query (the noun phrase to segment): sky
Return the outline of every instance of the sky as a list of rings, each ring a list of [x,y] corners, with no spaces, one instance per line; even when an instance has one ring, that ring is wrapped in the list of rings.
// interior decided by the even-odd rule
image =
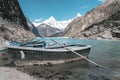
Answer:
[[[66,20],[70,19],[74,17],[78,14],[79,14],[83,15],[97,6],[104,2],[104,0],[18,0],[21,8],[25,16],[30,19],[31,22],[38,21],[36,20],[41,21],[42,21],[49,18],[49,17],[53,16],[57,19],[55,20],[63,21],[61,20]]]

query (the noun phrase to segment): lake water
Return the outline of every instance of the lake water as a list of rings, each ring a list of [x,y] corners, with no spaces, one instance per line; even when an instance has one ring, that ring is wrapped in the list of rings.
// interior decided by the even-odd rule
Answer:
[[[62,74],[64,78],[65,76],[62,71],[66,71],[71,72],[72,75],[73,74],[72,77],[71,76],[71,75],[68,75],[69,79],[69,80],[120,80],[120,41],[115,41],[99,40],[86,40],[82,39],[82,40],[77,39],[61,38],[36,38],[35,40],[45,41],[50,44],[54,44],[54,42],[49,39],[52,39],[62,44],[84,44],[91,45],[92,47],[89,55],[89,59],[90,59],[99,64],[105,66],[109,68],[110,69],[98,68],[93,65],[93,64],[89,66],[87,62],[88,67],[85,67],[86,63],[85,64],[83,60],[83,64],[81,64],[81,61],[65,64],[52,66],[53,67],[39,67],[41,66],[35,67],[33,65],[31,69],[31,67],[27,67],[26,70],[31,73],[35,71],[36,68],[36,72],[40,73],[41,74],[47,73],[46,74],[47,77],[48,75],[48,73],[53,74],[53,73],[58,75],[59,73],[60,77]],[[53,77],[56,77],[54,74]],[[83,78],[83,79],[80,78],[84,77]],[[106,79],[104,78],[105,76],[106,78]],[[52,78],[51,80],[53,80]],[[66,78],[65,80],[67,80]],[[53,69],[50,69],[51,68]],[[73,78],[71,79],[70,78],[71,78]]]
[[[67,44],[83,44],[92,45],[92,48],[90,52],[89,58],[94,61],[105,66],[112,67],[120,67],[120,41],[113,41],[99,40],[87,40],[81,39],[83,40],[77,39],[62,38],[36,38],[36,40],[44,41],[44,40],[50,44],[54,44],[54,42],[49,39],[53,39],[58,42],[62,44],[66,43]]]

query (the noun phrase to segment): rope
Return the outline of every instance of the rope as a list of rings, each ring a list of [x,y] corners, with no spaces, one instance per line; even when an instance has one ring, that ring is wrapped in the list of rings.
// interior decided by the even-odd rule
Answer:
[[[63,44],[59,43],[56,41],[52,39],[49,39],[54,42],[55,42],[60,45],[65,49],[72,52],[80,57],[93,64],[99,67],[100,67],[104,68],[109,69],[109,68],[101,65],[89,59],[78,53],[73,50],[70,49],[64,46]]]

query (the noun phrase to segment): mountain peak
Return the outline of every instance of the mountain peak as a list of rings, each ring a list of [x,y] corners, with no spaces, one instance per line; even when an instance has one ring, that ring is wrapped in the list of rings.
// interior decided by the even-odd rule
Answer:
[[[54,16],[52,16],[42,22],[39,23],[33,22],[33,24],[38,26],[39,25],[43,23],[55,28],[57,28],[61,30],[64,30],[70,22],[74,19],[78,17],[81,17],[81,14],[79,12],[74,18],[66,20],[60,21],[56,20]]]
[[[81,17],[81,14],[79,13],[78,12],[76,17]]]
[[[67,25],[72,21],[70,20],[58,21],[52,16],[51,17],[42,22],[42,23],[46,24],[55,28],[57,28],[61,30],[65,29]]]
[[[52,16],[47,20],[52,21],[56,21],[56,19]]]

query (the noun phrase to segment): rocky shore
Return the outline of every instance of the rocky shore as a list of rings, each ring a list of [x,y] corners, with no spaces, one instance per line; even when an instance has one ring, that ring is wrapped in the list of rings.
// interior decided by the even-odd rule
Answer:
[[[106,63],[106,67],[108,67],[111,69],[108,69],[97,67],[84,60],[83,60],[72,62],[67,63],[63,64],[59,64],[51,65],[53,64],[43,65],[39,65],[23,66],[15,66],[12,62],[8,61],[8,59],[4,57],[3,58],[1,54],[0,56],[0,65],[2,66],[1,68],[0,66],[0,80],[120,80],[120,69],[119,71],[120,66],[118,65],[119,61],[117,60],[120,60],[114,57],[116,57],[115,55],[111,54],[109,55],[111,56],[115,56],[109,59],[111,60],[108,61],[112,62],[107,65]],[[98,48],[100,49],[94,49],[96,54],[99,56],[99,53],[105,46],[103,45],[101,49],[100,45]],[[120,55],[115,53],[119,53],[119,51],[118,49],[118,52],[110,52],[116,54],[117,56]],[[97,58],[97,60],[101,60],[100,59],[104,61],[104,58],[103,58],[99,57],[101,58]],[[100,54],[104,56],[108,53],[102,54],[105,52],[100,53]],[[3,67],[3,66],[12,66],[10,67]],[[114,51],[113,47],[112,46],[112,51]],[[119,48],[119,46],[115,46],[117,47]],[[118,45],[120,44],[115,43]],[[1,64],[5,64],[3,65],[1,65]],[[98,46],[93,46],[96,47]],[[1,60],[4,59],[3,61]],[[112,44],[111,42],[110,44]],[[116,48],[115,50],[117,50]],[[113,62],[112,60],[113,58]],[[115,58],[115,61],[114,59]],[[8,63],[9,62],[11,63]]]
[[[36,66],[38,65],[32,66],[27,66],[17,67],[17,69],[30,75],[43,80],[119,80],[120,78],[120,77],[115,75],[115,72],[111,70],[107,70],[103,68],[98,67],[90,65],[89,63],[83,60],[83,61],[74,62],[63,64],[52,65]]]
[[[38,80],[36,79],[32,76],[27,75],[29,74],[23,73],[14,68],[8,67],[0,67],[0,80]],[[40,80],[40,79],[39,78],[39,80]]]

